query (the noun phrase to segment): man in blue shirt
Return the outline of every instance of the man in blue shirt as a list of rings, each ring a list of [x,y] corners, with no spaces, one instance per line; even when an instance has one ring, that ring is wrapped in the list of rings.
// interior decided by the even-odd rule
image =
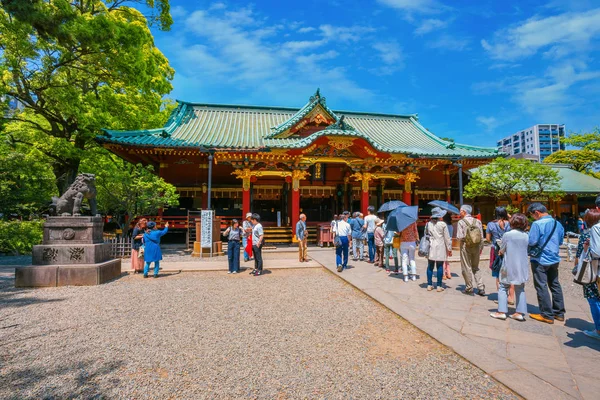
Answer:
[[[351,221],[349,222],[352,229],[352,247],[353,261],[358,261],[356,260],[364,261],[364,231],[364,220],[360,218],[360,212],[355,212]]]
[[[298,241],[299,249],[299,262],[308,262],[307,255],[307,247],[308,233],[306,223],[306,215],[302,213],[299,217],[299,221],[297,222],[296,229],[296,237]]]
[[[540,314],[530,314],[530,318],[553,325],[555,319],[559,321],[564,321],[565,312],[564,299],[558,276],[558,269],[560,261],[559,248],[563,243],[564,227],[549,215],[546,207],[540,203],[532,203],[528,208],[528,212],[534,219],[529,234],[529,246],[536,246],[543,247],[540,257],[531,257],[531,267],[540,310]],[[550,288],[551,296],[548,291]]]

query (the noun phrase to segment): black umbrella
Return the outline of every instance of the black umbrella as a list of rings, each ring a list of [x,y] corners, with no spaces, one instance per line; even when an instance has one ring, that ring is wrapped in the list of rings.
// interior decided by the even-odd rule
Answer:
[[[379,213],[388,212],[396,209],[400,207],[405,207],[408,205],[407,204],[401,201],[395,200],[391,200],[393,201],[387,201],[389,202],[383,204],[377,212]]]

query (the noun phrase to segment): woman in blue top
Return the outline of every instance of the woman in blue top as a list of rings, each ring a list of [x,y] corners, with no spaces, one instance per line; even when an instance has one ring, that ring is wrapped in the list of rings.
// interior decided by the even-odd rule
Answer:
[[[169,223],[167,222],[164,229],[160,230],[156,229],[156,222],[152,221],[147,223],[147,229],[144,238],[145,249],[144,256],[145,263],[144,270],[144,278],[148,277],[149,268],[151,263],[154,262],[154,277],[157,279],[160,265],[160,260],[162,260],[162,254],[160,244],[161,237],[165,235],[168,231]]]
[[[495,220],[487,223],[486,240],[492,244],[490,251],[490,270],[498,254],[499,248],[497,241],[501,239],[506,232],[510,231],[510,225],[508,219],[508,214],[505,207],[496,207],[495,212]],[[514,305],[514,286],[511,285],[509,292],[508,301],[509,305]],[[492,270],[492,276],[496,278],[497,291],[499,288],[499,275]]]

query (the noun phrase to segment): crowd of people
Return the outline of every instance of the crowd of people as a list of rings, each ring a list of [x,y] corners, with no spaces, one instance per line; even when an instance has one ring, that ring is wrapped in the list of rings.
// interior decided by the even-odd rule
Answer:
[[[456,227],[456,238],[459,244],[461,270],[464,281],[464,294],[487,296],[479,260],[486,242],[490,243],[490,265],[498,293],[497,310],[489,315],[494,319],[524,321],[527,314],[527,302],[524,285],[532,276],[540,312],[529,314],[531,319],[550,324],[565,320],[565,304],[559,277],[560,249],[565,233],[564,226],[551,216],[544,204],[535,202],[528,206],[527,213],[533,221],[531,225],[525,214],[517,213],[510,215],[504,207],[496,207],[494,220],[488,223],[485,235],[481,220],[471,215],[472,207],[468,205],[461,206]],[[444,292],[444,280],[452,279],[448,261],[452,254],[453,224],[448,212],[440,207],[433,208],[424,229],[424,236],[419,238],[416,221],[399,232],[388,229],[383,215],[376,215],[374,206],[369,206],[365,217],[361,212],[344,212],[332,219],[331,228],[334,239],[337,272],[341,272],[349,268],[349,256],[354,262],[362,261],[384,269],[390,275],[402,274],[404,282],[417,281],[417,267],[415,255],[422,239],[428,242],[426,254],[427,262],[427,291]],[[242,225],[235,218],[223,234],[228,240],[228,254],[229,274],[240,273],[240,258],[242,253],[245,262],[254,260],[253,276],[260,276],[263,272],[264,231],[257,213],[247,213]],[[154,262],[154,277],[158,276],[162,255],[159,241],[168,231],[169,223],[162,229],[157,229],[156,223],[142,218],[136,224],[132,233],[132,269],[147,278],[151,266]],[[595,209],[588,210],[581,216],[582,228],[575,260],[575,269],[584,252],[588,251],[595,237],[589,233],[595,230],[598,237],[596,246],[600,247],[600,196],[597,197]],[[583,286],[583,294],[589,303],[595,326],[595,330],[585,331],[586,335],[600,340],[600,295],[597,281]],[[301,214],[295,228],[300,263],[309,261],[307,251],[308,233],[305,214]],[[508,316],[509,306],[515,306],[515,312]]]

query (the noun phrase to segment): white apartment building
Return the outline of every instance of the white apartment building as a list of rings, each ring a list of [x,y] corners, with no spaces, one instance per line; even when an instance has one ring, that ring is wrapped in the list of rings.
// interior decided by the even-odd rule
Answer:
[[[498,141],[497,144],[498,149],[509,155],[527,154],[536,155],[541,163],[547,156],[557,151],[565,149],[565,145],[560,142],[560,138],[565,136],[565,124],[538,124],[528,128],[517,132]]]

